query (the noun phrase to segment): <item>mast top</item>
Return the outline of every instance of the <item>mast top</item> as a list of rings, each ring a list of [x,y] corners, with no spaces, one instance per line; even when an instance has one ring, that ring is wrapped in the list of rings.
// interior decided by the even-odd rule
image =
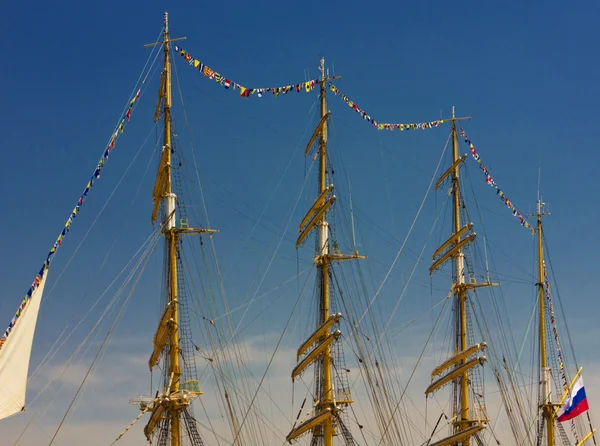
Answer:
[[[462,117],[456,117],[455,112],[455,106],[452,106],[452,116],[449,120],[453,122],[466,120],[470,120],[471,118],[470,116]]]
[[[321,79],[317,82],[323,84],[328,81],[331,81],[336,80],[341,78],[341,76],[336,76],[334,75],[330,77],[329,74],[329,70],[326,70],[325,65],[325,61],[324,57],[320,57],[320,63],[318,68],[321,74]]]
[[[546,203],[542,202],[542,197],[540,189],[541,175],[541,167],[539,167],[538,170],[538,180],[537,203],[537,212],[534,214],[528,214],[528,216],[533,216],[537,217],[541,224],[541,219],[542,217],[550,215],[550,213],[549,212],[545,212],[545,207]]]
[[[321,79],[324,80],[325,80],[325,62],[324,57],[321,57],[320,61],[319,70],[321,73]]]
[[[545,207],[546,203],[542,202],[540,198],[538,198],[537,203],[537,213],[531,213],[526,215],[530,216],[537,217],[541,220],[542,217],[551,215],[550,214],[550,212],[545,212]]]
[[[167,45],[168,43],[183,40],[187,39],[185,38],[187,37],[183,37],[172,39],[169,38],[168,16],[168,12],[164,12],[163,19],[164,17],[164,22],[163,41],[161,42],[157,42],[143,45],[145,46],[143,47],[149,47],[159,45]]]

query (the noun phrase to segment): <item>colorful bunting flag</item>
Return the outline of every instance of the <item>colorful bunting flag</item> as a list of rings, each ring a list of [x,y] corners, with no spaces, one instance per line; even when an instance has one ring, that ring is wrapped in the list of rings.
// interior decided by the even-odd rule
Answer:
[[[336,86],[329,82],[329,88],[335,95],[339,97],[351,108],[355,111],[365,120],[372,124],[375,129],[380,130],[398,130],[402,131],[407,130],[416,130],[420,129],[423,130],[438,127],[447,121],[443,120],[439,120],[427,122],[403,124],[380,123],[378,122],[359,107],[336,87]]]
[[[531,225],[506,196],[493,179],[486,165],[482,163],[479,155],[465,132],[461,127],[460,132],[461,136],[469,146],[472,157],[476,160],[485,176],[486,183],[497,190],[497,194],[510,210],[512,211],[513,215],[519,219],[521,225],[531,230],[532,235],[534,235],[535,229]]]
[[[95,181],[100,177],[100,172],[111,151],[115,146],[117,138],[124,130],[126,117],[128,123],[134,106],[141,94],[141,90],[138,90],[136,94],[131,100],[125,115],[121,120],[117,130],[110,137],[109,143],[85,188],[83,192],[78,199],[76,204],[68,218],[63,228],[49,252],[46,259],[31,285],[16,313],[5,332],[0,338],[0,349],[3,347],[8,337],[30,299],[33,293],[40,283],[42,278],[49,267],[54,255],[58,248],[62,246],[65,237],[72,223]]]
[[[278,97],[282,94],[286,94],[294,90],[298,92],[302,91],[311,92],[320,81],[316,79],[306,82],[278,87],[270,88],[247,88],[227,78],[223,75],[213,70],[193,57],[179,46],[175,45],[175,52],[184,58],[190,65],[196,69],[206,77],[215,81],[226,89],[240,90],[240,97],[248,97],[255,94],[259,97],[263,97],[264,94],[270,91],[274,96]]]

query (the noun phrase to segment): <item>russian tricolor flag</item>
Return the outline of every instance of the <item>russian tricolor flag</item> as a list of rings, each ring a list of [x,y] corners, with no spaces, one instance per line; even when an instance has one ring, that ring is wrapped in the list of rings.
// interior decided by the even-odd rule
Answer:
[[[558,421],[562,422],[570,420],[588,410],[589,408],[586,396],[582,377],[580,376],[572,387],[570,395],[563,408],[564,409],[563,414],[558,417]]]

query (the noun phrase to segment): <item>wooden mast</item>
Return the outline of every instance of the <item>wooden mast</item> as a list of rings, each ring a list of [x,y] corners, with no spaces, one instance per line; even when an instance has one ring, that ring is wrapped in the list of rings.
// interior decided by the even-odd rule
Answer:
[[[468,346],[467,329],[467,290],[496,285],[489,282],[477,283],[473,280],[466,281],[463,247],[475,240],[476,234],[471,232],[473,226],[471,222],[462,226],[460,215],[461,205],[459,174],[459,170],[466,157],[459,156],[458,137],[456,122],[470,118],[457,118],[453,106],[452,113],[452,128],[451,132],[452,142],[452,165],[440,178],[436,186],[436,190],[446,178],[450,177],[452,182],[451,188],[453,205],[452,233],[449,239],[440,246],[433,255],[433,263],[429,270],[431,274],[448,260],[452,258],[454,273],[454,282],[452,286],[456,301],[455,323],[456,331],[456,336],[453,356],[435,369],[432,373],[432,383],[426,390],[426,396],[434,392],[451,381],[455,387],[455,391],[459,396],[459,406],[454,414],[454,434],[430,446],[440,446],[461,443],[462,446],[470,446],[470,438],[484,428],[487,419],[475,414],[469,407],[469,370],[476,366],[485,362],[486,356],[471,357],[477,354],[485,348],[485,343]],[[436,379],[438,375],[442,376]]]
[[[544,275],[543,231],[542,226],[542,217],[550,214],[544,211],[544,205],[538,197],[537,206],[537,211],[534,215],[537,219],[537,232],[538,284],[539,330],[540,364],[541,370],[541,405],[542,413],[547,432],[547,446],[555,446],[555,411],[551,400],[550,377],[551,370],[548,366],[548,361],[546,347],[545,300]]]
[[[321,73],[320,86],[320,120],[306,148],[305,154],[307,156],[318,136],[319,173],[318,178],[318,196],[299,226],[299,236],[296,244],[297,248],[313,230],[317,228],[317,250],[314,260],[318,270],[319,287],[319,323],[315,331],[298,349],[298,364],[291,373],[293,380],[312,363],[320,361],[318,381],[321,388],[317,387],[317,410],[315,415],[293,429],[286,438],[289,442],[312,430],[314,436],[323,436],[323,446],[333,446],[333,437],[337,435],[333,420],[337,413],[337,406],[351,404],[352,400],[348,398],[337,400],[333,383],[331,345],[342,333],[338,330],[331,333],[330,328],[341,319],[341,314],[330,314],[330,296],[329,277],[331,262],[363,258],[356,251],[349,255],[330,252],[329,225],[326,219],[326,213],[336,198],[332,193],[334,185],[327,186],[327,121],[331,114],[327,112],[326,91],[326,83],[338,77],[327,77],[325,69],[325,60],[321,58],[319,68]],[[303,360],[299,360],[304,354],[308,354]]]
[[[457,292],[459,310],[457,316],[457,320],[458,334],[455,347],[455,354],[467,350],[467,328],[466,289],[462,286],[465,282],[464,255],[461,248],[454,257],[455,277],[458,293]],[[457,133],[455,111],[453,106],[452,113],[452,134],[453,156],[452,160],[454,168],[452,174],[453,206],[453,234],[457,234],[461,230],[460,213],[459,165],[457,163],[459,159],[458,138]],[[469,423],[469,400],[468,371],[466,371],[459,377],[460,387],[460,418],[459,430],[464,430]],[[470,442],[469,437],[463,441],[463,446],[469,446]],[[460,243],[460,238],[458,238],[456,243]],[[466,359],[461,362],[466,363]]]
[[[170,385],[168,391],[175,392],[179,391],[181,371],[179,363],[179,306],[177,290],[177,235],[175,231],[176,212],[175,207],[175,196],[172,191],[171,182],[172,173],[171,158],[172,147],[171,140],[171,69],[169,57],[169,43],[168,14],[165,12],[164,21],[164,38],[163,36],[165,73],[163,114],[164,132],[164,140],[163,151],[166,155],[166,186],[164,195],[167,220],[164,235],[168,244],[168,269],[169,287],[168,302],[173,303],[171,320],[173,328],[169,337],[169,361],[168,373]],[[171,446],[181,446],[181,427],[180,410],[170,410],[171,424]]]
[[[320,294],[321,324],[325,323],[329,317],[329,260],[328,256],[329,252],[329,239],[328,224],[325,218],[319,224],[318,246],[319,250],[318,255],[321,259],[321,263],[318,267],[321,281]],[[320,411],[327,409],[334,410],[334,399],[332,382],[331,363],[331,347],[329,344],[323,353],[321,376],[323,391],[320,407]],[[327,121],[321,127],[321,131],[319,145],[319,186],[318,190],[319,196],[325,190],[326,176],[326,156],[327,134]],[[320,92],[320,97],[321,120],[326,114],[326,79],[325,74],[324,59],[321,57],[320,66],[321,75]],[[332,446],[334,433],[333,418],[329,417],[324,423],[323,430],[324,446]]]
[[[168,13],[164,12],[164,21],[163,42],[145,46],[163,45],[164,54],[164,69],[162,74],[155,117],[155,121],[163,117],[163,146],[152,197],[154,205],[151,220],[153,224],[156,222],[161,203],[164,201],[165,216],[161,223],[161,228],[167,244],[167,303],[154,338],[154,348],[149,363],[150,370],[158,364],[163,352],[167,350],[166,367],[166,385],[162,392],[151,403],[152,413],[144,431],[148,440],[157,429],[164,429],[163,421],[169,419],[170,446],[182,446],[181,414],[201,392],[196,382],[185,383],[181,383],[179,332],[178,267],[177,262],[179,241],[181,236],[217,232],[211,229],[200,229],[177,226],[176,197],[172,189],[172,168],[171,155],[173,151],[171,137],[171,110],[172,100],[170,52],[170,43],[186,38],[169,39]]]

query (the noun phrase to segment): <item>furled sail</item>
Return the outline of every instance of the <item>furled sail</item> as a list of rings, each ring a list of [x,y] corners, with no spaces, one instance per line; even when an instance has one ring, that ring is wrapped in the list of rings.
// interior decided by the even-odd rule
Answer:
[[[24,299],[6,331],[0,339],[0,420],[18,412],[24,410],[29,364],[34,334],[48,269],[44,269],[38,275],[28,294]]]

